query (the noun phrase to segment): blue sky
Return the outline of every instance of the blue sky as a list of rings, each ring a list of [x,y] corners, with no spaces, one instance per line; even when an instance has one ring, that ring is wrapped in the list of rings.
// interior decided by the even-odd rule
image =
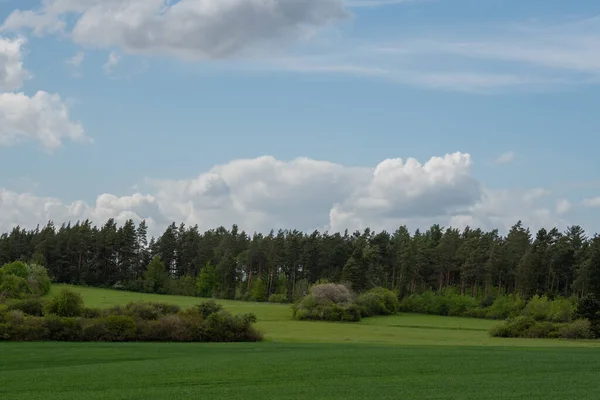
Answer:
[[[415,227],[432,223],[504,228],[520,218],[533,227],[579,224],[590,230],[600,230],[599,117],[595,110],[600,98],[600,3],[591,1],[566,2],[557,0],[542,2],[453,0],[394,1],[286,0],[280,7],[267,0],[230,0],[228,8],[214,0],[181,0],[165,7],[162,0],[47,1],[45,8],[37,1],[0,1],[3,40],[25,39],[18,54],[31,77],[3,91],[34,96],[39,89],[59,96],[69,118],[46,128],[43,121],[23,129],[18,140],[0,144],[0,207],[11,212],[0,218],[1,228],[86,217],[152,219],[158,230],[166,220],[184,221],[205,228],[237,222],[248,230],[287,227],[336,229],[370,226],[388,230],[403,222]],[[381,161],[414,158],[421,163],[420,175],[402,165],[378,181],[372,173]],[[428,160],[457,152],[469,159],[432,167]],[[68,123],[80,123],[84,133],[76,140],[61,132]],[[35,130],[45,130],[59,139],[60,145],[48,147]],[[312,192],[305,200],[287,203],[290,192]],[[302,165],[292,163],[298,157],[333,163]],[[16,134],[18,125],[0,131],[0,138]],[[251,160],[242,170],[235,170],[238,159]],[[164,6],[167,10],[159,23],[156,16]],[[413,204],[428,204],[428,211]]]

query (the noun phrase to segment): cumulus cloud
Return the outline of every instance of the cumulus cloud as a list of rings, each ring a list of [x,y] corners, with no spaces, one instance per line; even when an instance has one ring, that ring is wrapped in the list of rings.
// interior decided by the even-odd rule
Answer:
[[[127,52],[161,54],[174,54],[205,59],[222,58],[265,43],[285,39],[297,39],[316,28],[322,27],[349,16],[343,0],[180,0],[176,2],[165,0],[45,0],[39,10],[13,11],[1,26],[5,30],[31,29],[36,34],[68,32],[76,43],[107,47],[119,46]],[[69,17],[73,17],[75,22],[71,29],[65,21]]]
[[[24,80],[32,76],[30,74],[24,67],[22,57],[22,48],[26,41],[24,38],[20,37],[16,39],[9,39],[0,37],[0,92],[11,91],[19,89],[22,85]]]
[[[88,140],[80,123],[71,121],[68,108],[58,94],[53,94],[40,90],[31,97],[21,92],[13,92],[22,86],[24,80],[31,76],[24,68],[22,60],[23,47],[26,42],[24,38],[8,39],[0,37],[0,146],[14,145],[24,139],[37,140],[47,149],[54,149],[60,146],[64,139],[77,140]]]
[[[0,145],[13,145],[23,139],[31,139],[39,141],[46,149],[54,149],[60,146],[65,138],[78,141],[88,140],[80,123],[71,121],[68,109],[58,94],[53,94],[43,91],[38,91],[33,97],[29,97],[22,93],[6,93],[0,94]]]
[[[428,227],[432,224],[461,227],[468,226],[506,231],[519,219],[533,227],[562,226],[563,222],[558,214],[542,204],[551,195],[543,189],[521,191],[507,190],[488,190],[471,175],[472,158],[469,154],[456,153],[432,158],[424,163],[411,159],[387,159],[373,167],[353,167],[305,158],[283,161],[268,156],[251,159],[235,160],[212,168],[193,179],[179,180],[148,180],[139,186],[139,193],[128,196],[101,194],[92,205],[81,201],[66,204],[55,198],[42,197],[5,190],[0,191],[0,231],[19,224],[30,228],[51,219],[57,222],[82,220],[88,218],[99,224],[112,217],[121,223],[130,218],[135,221],[148,220],[155,235],[173,221],[199,226],[203,230],[235,224],[248,231],[267,232],[271,229],[286,228],[310,231],[314,229],[337,231],[370,228],[393,230],[404,224],[412,229]]]

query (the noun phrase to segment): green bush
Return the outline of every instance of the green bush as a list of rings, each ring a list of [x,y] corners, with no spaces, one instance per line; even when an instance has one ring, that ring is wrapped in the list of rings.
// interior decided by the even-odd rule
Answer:
[[[219,312],[222,310],[222,306],[217,303],[213,300],[208,300],[196,305],[196,308],[199,312],[202,318],[205,319],[211,315]]]
[[[81,317],[90,319],[94,318],[98,318],[102,316],[102,310],[95,308],[90,308],[84,307],[81,313]]]
[[[286,303],[288,302],[288,298],[287,295],[283,294],[271,294],[268,299],[268,302],[273,303]]]
[[[361,315],[365,317],[380,315],[391,315],[396,313],[399,307],[399,302],[396,295],[393,291],[383,288],[374,288],[358,296],[356,303],[361,311]]]
[[[136,324],[132,317],[123,315],[110,315],[106,317],[89,320],[83,329],[82,339],[86,341],[95,341],[118,342],[130,341],[135,340],[137,333],[137,329]]]
[[[7,310],[21,310],[24,314],[32,316],[43,316],[44,309],[45,303],[42,299],[38,298],[30,298],[32,299],[14,300],[7,304]]]
[[[27,264],[28,272],[28,276],[27,281],[33,293],[38,296],[43,296],[49,293],[51,285],[51,281],[48,275],[47,269],[37,264]]]
[[[588,319],[590,323],[590,327],[592,335],[597,338],[600,337],[600,299],[596,298],[593,294],[589,294],[578,300],[575,314],[577,318],[582,319]]]
[[[566,325],[562,326],[559,330],[559,336],[563,338],[572,339],[589,339],[593,338],[590,321],[586,319],[578,319]]]
[[[546,295],[542,296],[535,295],[532,299],[528,302],[523,311],[523,315],[531,317],[537,321],[543,321],[548,319],[550,315],[551,303]]]
[[[499,296],[487,310],[486,318],[491,319],[504,319],[521,315],[523,309],[526,305],[526,302],[517,294],[512,294],[510,295]]]
[[[11,299],[19,299],[27,297],[32,294],[31,289],[24,278],[16,275],[8,274],[4,273],[1,277],[0,284],[0,299],[4,298]]]
[[[64,288],[46,304],[45,314],[51,314],[63,317],[76,317],[81,316],[84,308],[83,300],[80,294],[67,288]]]
[[[547,320],[554,322],[571,322],[575,313],[576,306],[576,302],[572,300],[564,298],[559,297],[554,300],[550,303],[550,309],[547,316]]]
[[[494,327],[489,332],[491,336],[500,337],[527,338],[554,338],[577,339],[587,339],[592,337],[589,320],[581,319],[568,323],[555,323],[548,321],[537,321],[531,316],[519,316],[519,317],[508,319],[504,324]]]
[[[47,332],[46,340],[55,341],[81,341],[83,329],[81,318],[66,317],[55,315],[54,314],[43,317],[44,325]]]
[[[26,279],[29,277],[29,273],[27,265],[23,262],[19,261],[16,261],[11,263],[5,264],[1,267],[3,274],[17,276],[21,278]]]

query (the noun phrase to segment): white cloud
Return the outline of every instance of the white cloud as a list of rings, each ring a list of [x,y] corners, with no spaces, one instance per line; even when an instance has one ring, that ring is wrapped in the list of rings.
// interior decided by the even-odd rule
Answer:
[[[24,139],[37,140],[47,149],[54,149],[60,146],[64,139],[79,140],[88,140],[80,123],[71,121],[67,105],[63,102],[58,94],[52,94],[40,90],[31,97],[21,92],[13,92],[22,86],[24,79],[32,77],[24,68],[22,59],[23,53],[23,47],[26,42],[24,38],[9,39],[0,37],[0,146],[14,145]]]
[[[508,151],[501,154],[496,158],[495,162],[498,164],[509,164],[513,162],[516,158],[516,153],[513,151]]]
[[[63,139],[81,141],[90,140],[85,136],[84,131],[80,123],[71,121],[67,107],[62,101],[59,95],[39,90],[32,98],[22,93],[0,93],[0,146],[14,145],[24,139],[31,139],[39,141],[46,148],[51,150],[61,146]]]
[[[204,230],[236,223],[244,230],[267,232],[271,229],[288,228],[305,230],[324,229],[336,231],[366,228],[393,230],[404,223],[412,229],[429,227],[433,223],[463,227],[467,225],[506,231],[519,219],[534,228],[566,225],[559,215],[542,205],[549,192],[541,189],[523,191],[505,190],[487,190],[471,174],[471,158],[468,154],[457,153],[433,158],[424,163],[411,159],[389,159],[372,168],[347,166],[304,158],[284,162],[268,156],[253,159],[235,160],[212,168],[194,179],[180,180],[148,180],[139,186],[136,194],[122,197],[102,193],[91,206],[81,201],[66,204],[55,198],[39,197],[29,193],[21,194],[7,190],[0,190],[0,232],[18,224],[25,227],[33,227],[50,219],[57,222],[82,220],[88,218],[100,225],[112,216],[120,223],[129,218],[149,220],[156,235],[171,221],[183,222],[189,225],[197,224]]]
[[[69,65],[75,68],[79,68],[83,62],[85,58],[85,53],[81,51],[80,51],[66,61]]]
[[[126,52],[152,54],[170,54],[205,59],[222,58],[264,44],[285,39],[297,39],[315,29],[345,18],[349,15],[342,0],[182,0],[175,2],[160,0],[46,0],[39,10],[15,11],[5,20],[2,29],[12,31],[31,28],[36,34],[68,32],[76,43],[105,47],[119,47]],[[64,21],[66,17],[76,18],[71,30]]]
[[[565,199],[562,199],[557,202],[556,207],[556,212],[559,214],[563,214],[567,213],[571,210],[573,206],[571,202]]]
[[[115,52],[114,51],[110,53],[106,62],[103,66],[103,68],[106,73],[110,73],[112,72],[114,67],[119,64],[120,60],[120,56]]]
[[[583,202],[583,205],[587,207],[600,207],[600,196],[598,197],[585,199]]]
[[[0,37],[0,92],[12,91],[19,89],[22,85],[24,80],[31,77],[30,73],[25,69],[22,60],[23,46],[27,41],[22,37],[14,39],[9,39]]]

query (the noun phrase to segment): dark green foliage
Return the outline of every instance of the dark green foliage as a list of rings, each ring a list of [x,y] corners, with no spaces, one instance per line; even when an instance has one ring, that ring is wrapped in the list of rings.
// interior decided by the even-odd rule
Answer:
[[[256,301],[261,302],[265,300],[267,293],[267,287],[265,283],[261,278],[257,278],[253,283],[252,285],[252,289],[250,295],[250,300],[252,301]]]
[[[366,230],[349,233],[313,232],[309,234],[294,230],[282,230],[250,235],[234,226],[229,229],[220,227],[201,233],[196,226],[171,223],[159,237],[148,240],[145,221],[136,226],[131,219],[119,227],[113,218],[98,228],[87,221],[56,227],[52,222],[37,230],[14,229],[0,236],[0,264],[24,260],[29,271],[26,280],[31,293],[23,292],[15,278],[0,284],[4,290],[0,295],[20,297],[47,293],[50,281],[42,266],[47,267],[54,282],[116,288],[152,293],[191,295],[264,301],[274,294],[286,294],[290,300],[296,301],[307,295],[308,288],[317,282],[347,282],[357,294],[381,286],[399,293],[401,298],[430,291],[441,295],[453,290],[476,299],[479,305],[471,310],[474,316],[499,318],[516,312],[493,307],[495,300],[507,294],[527,299],[536,294],[553,299],[559,295],[566,298],[594,293],[600,296],[600,236],[588,237],[581,227],[573,226],[562,232],[555,229],[532,232],[518,221],[504,237],[494,230],[442,228],[438,225],[411,233],[404,225],[392,233]],[[458,298],[454,301],[439,303],[436,313],[454,315],[471,306],[468,299]],[[24,263],[9,267],[12,276],[25,276]],[[566,320],[566,307],[563,307],[555,319]],[[484,315],[483,309],[489,309],[490,316]]]
[[[30,300],[11,303],[10,306],[0,304],[0,340],[19,341],[94,341],[113,342],[146,341],[205,342],[225,342],[258,341],[262,340],[262,334],[253,327],[257,320],[255,314],[245,314],[234,316],[212,300],[182,311],[179,306],[168,304],[138,302],[103,310],[85,308],[82,303],[77,316],[65,316],[65,314],[73,314],[78,302],[72,291],[66,289],[48,303],[44,311],[54,311],[42,317],[25,314],[21,309],[33,310],[40,316],[41,305]]]
[[[3,265],[1,269],[4,274],[12,275],[20,277],[26,280],[29,276],[28,265],[20,261],[16,261]]]
[[[5,299],[20,299],[35,296],[41,296],[47,294],[50,288],[50,280],[45,268],[35,264],[27,264],[20,261],[16,261],[11,263],[6,264],[0,268],[0,300]]]
[[[25,279],[19,276],[5,273],[0,276],[0,300],[5,299],[21,299],[30,296],[32,293],[31,289],[27,283]]]
[[[45,304],[45,301],[39,298],[29,298],[31,299],[18,300],[14,300],[7,303],[8,310],[21,310],[24,314],[32,316],[43,316]]]
[[[272,294],[271,296],[270,294],[268,301],[272,303],[286,303],[288,302],[288,298],[287,295],[283,294]]]
[[[356,303],[360,309],[362,317],[368,317],[378,315],[391,315],[397,313],[399,306],[399,302],[397,296],[393,291],[383,288],[374,288],[358,296]]]
[[[123,315],[107,315],[109,316],[89,320],[84,322],[84,327],[82,331],[81,340],[86,341],[122,342],[135,340],[137,335],[137,329],[136,324],[132,317]]]
[[[48,301],[45,310],[45,314],[52,314],[61,317],[77,317],[81,316],[84,308],[83,300],[80,294],[69,289],[64,288],[58,294]]]
[[[491,303],[489,299],[484,302],[470,296],[464,296],[453,290],[447,290],[441,294],[436,294],[431,291],[406,297],[400,302],[400,311],[428,314],[497,319],[513,318],[522,315],[529,316],[538,321],[561,322],[569,322],[573,320],[575,313],[575,302],[573,298],[567,299],[559,296],[552,300],[545,296],[533,296],[529,301],[525,301],[518,295],[514,294],[497,296],[489,306],[483,308],[483,305]]]
[[[222,306],[215,301],[213,300],[209,300],[201,303],[195,306],[201,317],[201,318],[205,319],[209,316],[216,313],[220,312],[222,310]]]
[[[596,295],[592,294],[588,294],[580,299],[578,302],[575,314],[577,318],[581,318],[589,320],[590,324],[590,328],[593,336],[597,338],[600,337],[600,299]]]
[[[530,316],[520,316],[518,317],[509,319],[502,324],[495,327],[490,330],[490,335],[495,337],[516,338],[554,338],[577,339],[588,339],[592,337],[589,320],[581,319],[568,323],[556,323],[545,321],[539,321]]]

